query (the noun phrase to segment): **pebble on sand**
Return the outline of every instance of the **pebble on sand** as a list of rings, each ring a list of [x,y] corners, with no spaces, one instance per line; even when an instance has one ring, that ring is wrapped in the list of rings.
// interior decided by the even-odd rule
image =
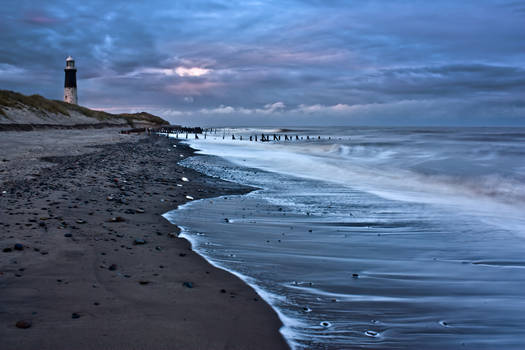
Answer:
[[[146,244],[146,241],[143,239],[137,238],[139,239],[135,239],[133,243],[135,245],[142,245]]]
[[[189,200],[193,200],[194,198],[192,196],[186,195],[185,198]]]
[[[111,222],[123,222],[126,220],[122,217],[118,216],[117,217],[113,217],[108,221]]]
[[[188,182],[190,180],[188,178],[184,177],[183,177],[180,179],[184,182]]]
[[[73,312],[71,316],[72,318],[73,319],[77,319],[81,317],[80,314],[79,314],[75,312],[74,313]]]
[[[17,243],[14,245],[14,249],[18,251],[22,251],[24,248],[23,244],[19,243]]]
[[[31,327],[32,325],[32,321],[30,320],[21,320],[16,322],[16,327],[22,329],[26,329]]]
[[[193,288],[193,283],[191,282],[183,282],[183,286],[189,288]]]

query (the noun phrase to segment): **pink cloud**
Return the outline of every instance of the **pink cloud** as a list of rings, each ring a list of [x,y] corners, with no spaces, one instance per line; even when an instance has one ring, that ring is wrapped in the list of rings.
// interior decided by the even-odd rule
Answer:
[[[176,93],[177,95],[192,96],[200,95],[204,93],[214,92],[213,90],[218,89],[224,85],[223,83],[215,82],[194,82],[186,81],[184,82],[180,82],[175,84],[169,85],[165,88],[170,92]]]
[[[61,19],[47,15],[47,14],[39,12],[28,12],[30,13],[26,13],[22,20],[25,22],[37,25],[43,25],[41,26],[52,25],[58,23],[62,20]]]

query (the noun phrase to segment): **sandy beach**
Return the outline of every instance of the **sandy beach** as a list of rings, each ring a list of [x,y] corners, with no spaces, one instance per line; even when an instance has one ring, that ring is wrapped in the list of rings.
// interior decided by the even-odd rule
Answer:
[[[155,136],[119,135],[116,128],[96,130],[54,130],[23,132],[3,132],[0,136],[0,335],[3,349],[288,349],[279,331],[281,323],[274,311],[248,286],[235,276],[213,267],[191,250],[189,243],[177,237],[178,229],[160,215],[192,199],[247,192],[249,188],[205,176],[195,171],[177,165],[178,161],[194,154],[191,149],[171,139]]]

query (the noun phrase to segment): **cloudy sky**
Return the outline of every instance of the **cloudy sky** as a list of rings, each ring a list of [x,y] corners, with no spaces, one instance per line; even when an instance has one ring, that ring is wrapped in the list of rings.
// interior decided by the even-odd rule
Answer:
[[[73,54],[78,68],[79,103],[88,107],[117,112],[147,111],[164,117],[174,123],[197,125],[354,125],[525,125],[525,2],[514,0],[406,0],[346,0],[196,1],[152,0],[140,2],[95,0],[81,1],[50,0],[41,1],[3,0],[0,12],[0,88],[57,99],[62,99],[65,57]]]

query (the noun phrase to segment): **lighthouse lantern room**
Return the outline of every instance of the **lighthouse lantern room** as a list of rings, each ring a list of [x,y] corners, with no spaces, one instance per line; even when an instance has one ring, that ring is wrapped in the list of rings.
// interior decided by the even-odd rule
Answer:
[[[77,94],[76,73],[77,69],[75,67],[75,63],[74,59],[69,55],[66,59],[66,66],[64,70],[65,72],[64,95],[64,101],[68,103],[74,104],[78,104]]]

